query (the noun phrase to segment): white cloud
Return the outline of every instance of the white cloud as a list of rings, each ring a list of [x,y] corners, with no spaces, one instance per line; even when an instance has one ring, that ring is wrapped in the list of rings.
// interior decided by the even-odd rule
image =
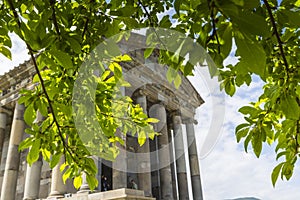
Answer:
[[[300,199],[300,192],[299,188],[300,180],[299,174],[300,170],[297,165],[294,174],[290,181],[282,181],[279,179],[274,189],[271,182],[271,173],[274,167],[278,164],[275,159],[274,147],[264,145],[264,149],[259,160],[250,149],[248,154],[244,152],[243,143],[237,144],[234,132],[235,126],[244,121],[242,115],[238,113],[238,109],[252,101],[256,101],[262,91],[262,87],[263,83],[257,77],[253,77],[253,81],[250,87],[244,86],[238,89],[236,95],[232,97],[225,96],[225,118],[222,131],[215,147],[208,156],[201,160],[201,171],[203,191],[206,200],[233,199],[233,198],[250,196],[259,198],[265,200],[287,200]],[[217,119],[211,119],[212,116],[210,112],[212,105],[209,105],[210,101],[207,91],[204,91],[205,96],[201,96],[205,99],[207,105],[203,104],[197,119],[199,123],[195,128],[197,136],[198,150],[200,151],[203,141],[207,136],[210,123],[214,124]]]
[[[29,60],[29,58],[28,51],[27,51],[25,43],[16,35],[14,34],[10,34],[10,35],[12,42],[11,55],[12,53],[12,60],[10,60],[1,54],[0,55],[0,75],[2,75],[6,72],[7,72],[25,61],[25,60]]]

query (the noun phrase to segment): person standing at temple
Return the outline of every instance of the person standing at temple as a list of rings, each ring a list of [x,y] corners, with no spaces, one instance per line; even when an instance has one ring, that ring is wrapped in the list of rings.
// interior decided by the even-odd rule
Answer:
[[[102,191],[108,191],[110,186],[109,184],[106,176],[102,176]]]
[[[137,191],[138,187],[138,186],[132,178],[131,182],[132,186],[132,189],[136,189]]]

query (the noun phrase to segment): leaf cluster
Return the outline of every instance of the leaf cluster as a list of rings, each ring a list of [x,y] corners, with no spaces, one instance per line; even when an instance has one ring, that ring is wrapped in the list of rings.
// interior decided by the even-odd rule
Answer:
[[[128,57],[116,58],[121,54],[112,45],[106,45],[107,51],[100,52],[97,56],[108,60],[105,66],[98,63],[89,63],[98,67],[101,73],[96,77],[93,66],[85,68],[90,77],[81,81],[84,93],[80,95],[82,101],[96,106],[87,109],[78,101],[76,105],[71,104],[76,80],[80,79],[79,68],[98,43],[125,30],[150,26],[155,29],[145,34],[147,47],[143,55],[148,59],[159,45],[159,61],[169,66],[166,78],[178,88],[181,83],[181,77],[193,74],[194,68],[198,65],[207,65],[212,76],[219,76],[220,86],[230,96],[234,95],[237,87],[251,84],[253,75],[259,76],[264,83],[263,92],[257,101],[240,109],[241,113],[245,115],[246,122],[236,128],[237,141],[244,140],[245,150],[251,144],[256,156],[260,155],[265,142],[276,145],[277,158],[283,160],[272,172],[272,181],[274,185],[280,173],[281,178],[290,178],[299,155],[300,113],[300,69],[299,65],[300,49],[299,40],[300,24],[300,0],[283,0],[279,3],[275,0],[230,0],[226,1],[218,0],[172,0],[162,1],[154,0],[148,1],[140,0],[82,1],[57,1],[53,0],[47,1],[36,0],[30,1],[18,1],[6,0],[0,2],[0,53],[11,59],[11,41],[9,32],[15,33],[25,42],[36,67],[37,74],[32,80],[39,83],[33,91],[24,91],[19,101],[26,105],[25,122],[32,127],[26,131],[31,136],[21,144],[20,149],[31,148],[27,158],[29,163],[36,161],[41,153],[53,168],[63,154],[66,161],[64,179],[73,176],[76,187],[80,186],[82,173],[86,173],[91,189],[97,185],[93,176],[96,170],[90,159],[91,154],[87,149],[93,149],[107,159],[113,159],[118,153],[117,143],[122,143],[122,139],[115,133],[119,130],[125,134],[130,130],[132,134],[139,134],[139,143],[143,144],[147,135],[153,138],[155,134],[149,123],[156,121],[147,117],[139,106],[135,106],[130,98],[122,96],[119,88],[127,86],[123,79],[120,61],[128,61]],[[224,60],[230,55],[239,58],[235,65],[224,65]],[[41,122],[35,122],[36,110],[46,118]],[[181,34],[171,34],[166,36],[161,31],[174,30]],[[72,106],[75,106],[76,116],[72,116]],[[197,48],[194,43],[200,44],[204,49]],[[86,141],[82,141],[80,134],[85,136]],[[119,40],[128,37],[121,34]],[[91,85],[96,84],[96,91]],[[236,45],[236,51],[231,51]],[[210,57],[205,56],[207,51]],[[91,116],[89,121],[86,116]]]

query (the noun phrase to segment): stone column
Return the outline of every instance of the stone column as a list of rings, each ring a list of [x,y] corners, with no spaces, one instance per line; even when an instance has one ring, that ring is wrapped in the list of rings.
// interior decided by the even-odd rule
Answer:
[[[1,200],[14,200],[15,198],[17,182],[19,165],[20,161],[20,154],[18,150],[19,145],[22,139],[23,133],[24,133],[25,125],[23,118],[24,110],[25,109],[24,105],[19,105],[21,104],[16,103],[14,113],[12,125],[10,138],[7,157],[5,168],[1,193]]]
[[[176,161],[177,177],[178,183],[179,199],[182,200],[189,200],[188,186],[187,179],[186,165],[185,156],[184,146],[182,128],[182,124],[180,115],[176,112],[177,113],[173,113],[172,119],[173,123],[174,134],[175,150]]]
[[[173,196],[172,177],[170,163],[170,151],[169,146],[170,148],[168,137],[168,132],[166,120],[166,111],[164,106],[160,104],[156,104],[151,107],[152,111],[153,109],[153,115],[151,116],[160,120],[161,121],[155,124],[154,125],[155,131],[159,132],[161,134],[158,138],[159,164],[160,173],[161,199],[166,200],[173,200]]]
[[[82,183],[81,187],[80,187],[78,192],[76,193],[81,193],[90,192],[91,190],[88,184],[86,177],[86,173],[83,173],[82,176]],[[92,156],[92,160],[93,159],[96,166],[98,165],[97,162],[98,162],[98,158],[96,156]],[[98,183],[100,184],[100,180]]]
[[[4,109],[0,108],[0,160],[1,162],[1,158],[3,147],[5,136],[6,127],[7,121],[7,114]]]
[[[42,156],[40,155],[39,159],[34,163],[30,166],[28,163],[27,165],[25,181],[24,197],[23,200],[34,200],[39,198],[40,181],[41,177],[41,172],[43,163],[42,160]],[[40,112],[37,112],[37,115],[35,123],[40,123],[43,121],[43,117]]]
[[[115,161],[112,162],[112,185],[112,189],[128,188],[127,187],[127,165],[126,148],[119,144],[118,145],[120,152]],[[116,134],[120,137],[125,141],[124,144],[126,144],[126,136],[124,136],[124,134],[119,131]]]
[[[28,165],[27,164],[26,177],[25,181],[24,198],[22,199],[27,200],[34,200],[39,198],[39,193],[40,183],[42,164],[43,164],[42,160],[42,156],[40,156],[38,160],[30,166]]]
[[[137,148],[138,156],[138,178],[139,188],[140,190],[144,190],[145,196],[152,196],[152,192],[151,175],[151,170],[150,155],[149,138],[147,138],[144,144],[141,146]],[[145,114],[147,115],[147,101],[146,96],[141,93],[140,92],[141,95],[137,97],[136,102],[138,104],[142,107]]]
[[[55,199],[64,197],[64,195],[66,192],[67,188],[63,181],[62,176],[62,172],[60,171],[60,167],[64,162],[65,161],[64,156],[61,156],[60,161],[53,169],[52,172],[51,186],[51,190],[49,195],[47,199]]]
[[[193,192],[193,196],[194,200],[203,200],[202,188],[201,184],[200,171],[198,158],[197,151],[195,136],[193,121],[194,120],[188,120],[186,124],[187,137],[189,148],[189,158],[191,175],[192,187]]]
[[[86,179],[86,175],[84,172],[82,175],[82,184],[80,188],[79,189],[78,193],[83,193],[91,191],[90,190],[89,186]]]
[[[115,161],[113,162],[112,163],[112,189],[128,188],[127,187],[127,162],[126,149],[126,145],[125,147],[119,144],[118,145],[120,152]],[[125,145],[126,143],[126,136],[119,130],[118,129],[116,135],[120,137],[124,142]],[[126,88],[122,87],[120,89],[122,95],[124,96],[125,94],[125,89]]]

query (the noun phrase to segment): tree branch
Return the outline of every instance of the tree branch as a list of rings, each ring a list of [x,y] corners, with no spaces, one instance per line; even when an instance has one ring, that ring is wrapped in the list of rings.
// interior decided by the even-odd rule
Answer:
[[[277,29],[277,27],[272,11],[272,9],[267,0],[263,0],[264,3],[268,12],[272,26],[274,30],[275,35],[277,39],[280,51],[281,56],[282,56],[286,72],[288,79],[289,77],[289,68],[288,64],[283,48],[283,42],[281,40],[280,35]]]
[[[52,18],[55,29],[58,35],[60,35],[60,32],[56,16],[55,7],[54,8],[55,4],[55,0],[50,0],[50,4],[52,11]]]
[[[53,106],[49,96],[46,90],[46,88],[37,64],[36,61],[33,51],[30,45],[26,42],[25,43],[29,52],[30,56],[33,62],[35,70],[39,78],[39,80],[41,84],[42,89],[46,97],[48,103],[49,105],[51,115],[52,114],[55,125],[57,126],[58,134],[62,141],[64,147],[65,155],[67,150],[71,157],[75,162],[75,158],[73,156],[73,151],[72,153],[68,147],[68,145],[66,142],[60,129],[60,126],[54,112]],[[12,0],[8,0],[9,5],[14,14],[14,17],[17,22],[19,29],[21,29],[21,22],[16,10],[13,4]],[[23,41],[25,41],[23,37]]]
[[[148,18],[150,22],[150,26],[153,27],[154,27],[154,22],[153,24],[152,18],[150,14],[146,8],[142,3],[140,0],[138,0],[138,4],[141,6]]]

